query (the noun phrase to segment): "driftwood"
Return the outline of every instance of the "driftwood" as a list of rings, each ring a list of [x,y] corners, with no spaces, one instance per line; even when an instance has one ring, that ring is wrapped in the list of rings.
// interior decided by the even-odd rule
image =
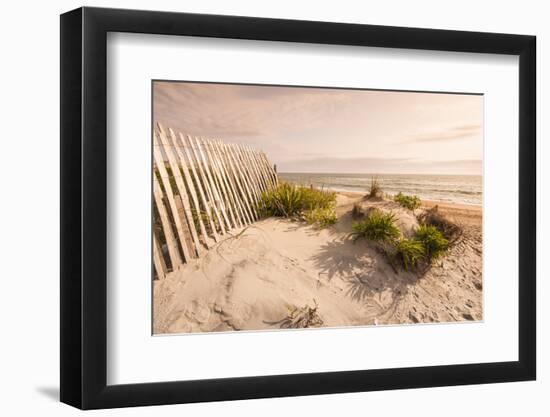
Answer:
[[[302,307],[297,307],[293,306],[289,308],[289,314],[281,320],[272,322],[264,321],[266,324],[278,326],[283,329],[293,329],[315,327],[323,326],[323,321],[318,313],[318,305],[315,299],[313,300],[314,306],[312,307],[306,305]]]

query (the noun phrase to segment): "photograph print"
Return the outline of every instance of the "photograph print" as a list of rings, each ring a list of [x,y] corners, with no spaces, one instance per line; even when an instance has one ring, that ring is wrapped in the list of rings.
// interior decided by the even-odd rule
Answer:
[[[153,335],[248,331],[282,331],[297,329],[474,322],[483,320],[482,232],[483,170],[483,94],[236,84],[153,80],[152,85],[152,235]]]

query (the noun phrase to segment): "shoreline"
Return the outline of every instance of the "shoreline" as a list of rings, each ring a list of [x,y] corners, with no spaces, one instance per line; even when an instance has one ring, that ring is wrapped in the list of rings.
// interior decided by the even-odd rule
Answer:
[[[438,206],[438,210],[452,220],[463,225],[476,226],[481,227],[483,212],[483,207],[480,205],[471,205],[460,203],[453,203],[434,200],[421,200],[421,209],[429,209]],[[337,196],[337,212],[341,211],[338,207],[362,201],[365,194],[357,192],[342,192],[334,191]]]
[[[361,173],[339,172],[294,172],[278,171],[277,173],[280,175],[289,175],[293,176],[298,175],[314,175],[351,176],[358,175],[371,177],[380,176],[405,176],[417,177],[430,176],[437,175],[441,177],[480,177],[480,174],[444,174],[422,173],[407,174],[397,173]]]
[[[424,199],[419,197],[423,206],[432,207],[435,205],[445,206],[469,209],[477,209],[482,210],[483,204],[479,204],[454,201],[444,200]],[[368,193],[366,192],[354,191],[328,187],[318,187],[317,188],[343,195],[350,197],[363,197]],[[395,194],[384,194],[389,197],[393,197]]]
[[[444,200],[439,200],[421,199],[421,206],[425,208],[429,208],[433,207],[437,205],[443,209],[460,209],[480,211],[480,213],[483,209],[483,205],[455,202],[451,202]],[[360,199],[362,198],[367,194],[365,193],[354,191],[342,191],[334,189],[326,188],[324,189],[334,192],[338,195],[341,195],[349,198]]]

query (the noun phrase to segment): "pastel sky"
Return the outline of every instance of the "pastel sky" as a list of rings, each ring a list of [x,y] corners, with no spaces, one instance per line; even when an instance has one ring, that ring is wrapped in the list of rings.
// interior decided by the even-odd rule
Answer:
[[[469,95],[310,88],[155,81],[154,86],[154,121],[186,134],[248,144],[265,152],[272,163],[277,164],[278,172],[346,173],[467,174],[480,175],[483,147],[483,95]]]

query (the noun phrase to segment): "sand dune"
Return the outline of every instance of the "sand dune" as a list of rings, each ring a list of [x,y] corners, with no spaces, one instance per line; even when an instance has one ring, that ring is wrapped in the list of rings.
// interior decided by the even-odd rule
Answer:
[[[203,257],[193,261],[154,284],[154,308],[153,321],[154,333],[174,333],[274,329],[289,325],[288,317],[293,310],[303,308],[311,312],[318,325],[333,327],[363,325],[482,320],[481,231],[481,209],[474,206],[440,205],[440,209],[462,225],[464,233],[447,254],[422,273],[395,271],[386,260],[369,242],[362,240],[354,242],[350,237],[353,204],[361,198],[351,193],[339,193],[337,212],[339,220],[334,226],[320,230],[298,221],[275,218],[265,219],[235,233],[218,244]],[[404,219],[411,214],[396,206],[399,217]],[[392,202],[374,202],[369,204],[396,204]],[[405,222],[400,228],[409,227]]]

